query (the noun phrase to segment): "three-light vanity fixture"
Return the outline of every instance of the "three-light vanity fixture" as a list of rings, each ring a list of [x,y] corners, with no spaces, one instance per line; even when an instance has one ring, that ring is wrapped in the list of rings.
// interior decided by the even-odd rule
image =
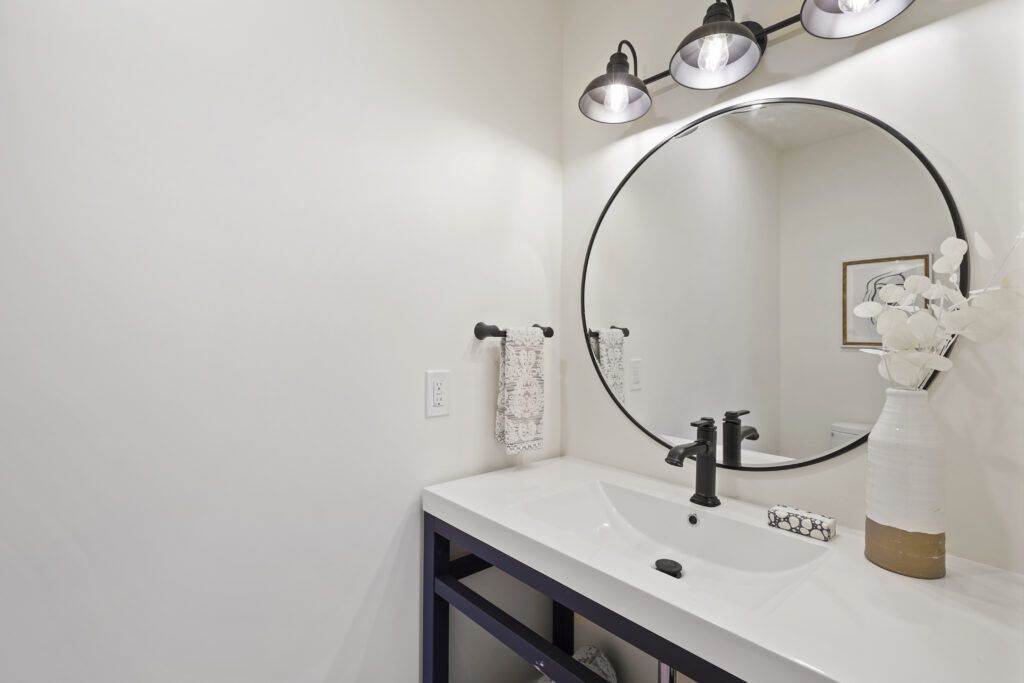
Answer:
[[[756,68],[765,52],[770,34],[799,22],[807,32],[817,37],[831,39],[855,36],[883,25],[903,12],[915,0],[805,0],[799,14],[765,28],[755,21],[736,22],[732,0],[716,0],[708,9],[702,24],[685,37],[672,56],[668,70],[645,79],[638,78],[636,50],[628,40],[621,41],[615,54],[611,55],[606,73],[591,81],[580,98],[579,107],[584,116],[600,123],[626,123],[642,117],[651,108],[652,100],[647,85],[669,76],[685,87],[703,90],[722,88],[742,80]],[[632,74],[628,56],[622,51],[624,46],[629,48],[633,60]]]

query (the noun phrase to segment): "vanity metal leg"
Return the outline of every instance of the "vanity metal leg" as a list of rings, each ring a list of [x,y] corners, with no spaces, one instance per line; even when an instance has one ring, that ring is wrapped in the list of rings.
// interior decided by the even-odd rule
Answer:
[[[568,608],[556,601],[552,601],[552,643],[562,651],[572,656],[574,652],[574,613]]]
[[[450,566],[450,540],[436,533],[435,517],[424,515],[423,574],[422,641],[422,683],[449,683],[449,603],[435,593],[435,577],[448,574]]]
[[[659,662],[659,670],[658,683],[675,683],[676,680],[675,671],[667,664]]]

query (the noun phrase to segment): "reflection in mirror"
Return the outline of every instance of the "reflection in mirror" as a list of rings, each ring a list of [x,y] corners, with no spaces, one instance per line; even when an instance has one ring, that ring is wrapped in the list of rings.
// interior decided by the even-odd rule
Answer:
[[[814,461],[864,438],[882,408],[885,384],[876,371],[877,359],[860,351],[880,344],[877,335],[850,312],[857,303],[874,298],[881,286],[916,273],[929,275],[931,250],[958,229],[959,219],[934,178],[906,144],[871,121],[844,110],[805,102],[770,102],[707,119],[688,135],[672,138],[637,168],[611,203],[594,236],[584,278],[584,307],[592,354],[610,392],[637,423],[667,447],[694,439],[691,422],[703,416],[715,417],[721,427],[726,412],[751,411],[735,418],[742,427],[756,427],[758,438],[729,444],[734,467],[779,467]],[[612,326],[628,328],[631,335],[616,334]],[[718,460],[727,455],[720,435]]]

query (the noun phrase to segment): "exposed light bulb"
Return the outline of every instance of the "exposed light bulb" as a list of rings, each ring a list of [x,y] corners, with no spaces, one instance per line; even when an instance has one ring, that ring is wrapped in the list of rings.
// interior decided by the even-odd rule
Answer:
[[[731,36],[723,33],[708,36],[702,40],[698,57],[698,66],[701,71],[710,72],[715,72],[720,70],[728,64],[730,55],[729,51]]]
[[[853,14],[862,12],[874,6],[879,0],[838,0],[838,5],[841,12]]]
[[[626,85],[619,83],[609,85],[605,88],[604,107],[609,111],[616,114],[624,112],[629,103],[629,92]]]

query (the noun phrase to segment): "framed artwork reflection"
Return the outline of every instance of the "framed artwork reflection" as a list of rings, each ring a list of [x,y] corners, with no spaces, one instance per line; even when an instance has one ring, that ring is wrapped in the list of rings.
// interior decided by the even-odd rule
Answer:
[[[848,261],[844,261],[842,271],[842,346],[854,348],[869,347],[881,347],[881,338],[876,331],[873,319],[859,318],[853,314],[854,308],[862,302],[875,301],[882,303],[878,297],[879,293],[884,286],[890,284],[902,285],[911,275],[922,275],[930,278],[930,254]]]

